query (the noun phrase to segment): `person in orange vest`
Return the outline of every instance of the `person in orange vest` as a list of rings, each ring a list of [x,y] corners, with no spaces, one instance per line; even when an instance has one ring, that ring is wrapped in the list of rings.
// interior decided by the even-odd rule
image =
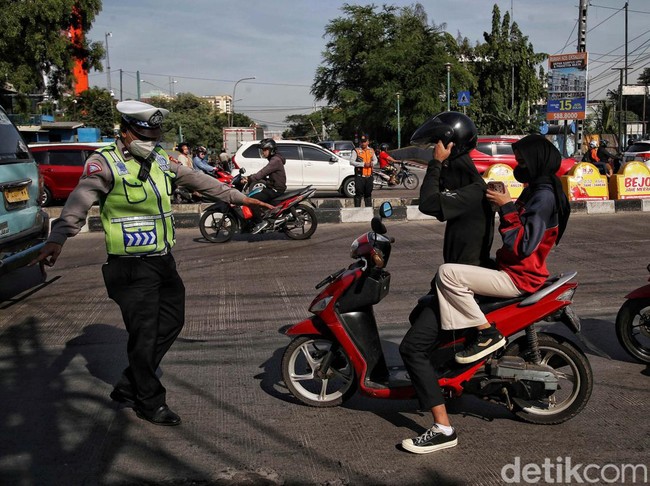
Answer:
[[[361,207],[361,199],[364,199],[366,207],[372,207],[372,201],[371,197],[373,186],[373,167],[377,162],[377,158],[373,149],[369,148],[369,141],[367,135],[362,135],[360,139],[360,147],[356,148],[351,154],[350,159],[350,164],[355,167],[355,188],[354,203],[355,207]]]
[[[608,160],[601,160],[602,151],[599,151],[597,142],[593,140],[589,142],[589,149],[586,155],[586,160],[596,166],[599,170],[600,174],[610,177],[613,173],[611,165],[608,162]]]

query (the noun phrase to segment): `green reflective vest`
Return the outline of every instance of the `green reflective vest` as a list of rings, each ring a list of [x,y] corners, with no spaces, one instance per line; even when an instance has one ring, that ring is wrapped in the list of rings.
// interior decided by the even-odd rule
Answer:
[[[156,160],[152,163],[149,178],[145,181],[140,181],[137,177],[141,166],[135,159],[125,160],[121,152],[114,144],[97,150],[106,160],[114,178],[113,188],[104,200],[100,202],[100,214],[105,237],[107,253],[114,255],[144,255],[165,252],[171,249],[175,243],[174,223],[171,207],[172,182],[176,175],[171,172],[167,155],[162,148],[156,147]]]

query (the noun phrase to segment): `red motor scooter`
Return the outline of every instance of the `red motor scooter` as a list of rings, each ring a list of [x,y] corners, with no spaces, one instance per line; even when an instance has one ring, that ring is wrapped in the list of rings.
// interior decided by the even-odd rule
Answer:
[[[629,354],[642,363],[650,364],[650,284],[646,284],[625,296],[626,300],[618,312],[615,325],[617,337],[620,343]],[[646,267],[650,273],[650,264]]]
[[[500,402],[522,419],[536,424],[557,424],[572,418],[583,409],[591,395],[593,380],[590,364],[583,352],[569,341],[560,336],[536,331],[535,323],[542,321],[562,321],[576,334],[580,328],[580,322],[570,306],[578,283],[571,282],[577,272],[569,272],[549,279],[540,291],[512,299],[486,301],[480,305],[490,321],[494,323],[504,336],[515,339],[494,354],[474,363],[462,365],[455,362],[454,355],[473,331],[441,331],[439,348],[432,359],[438,369],[440,385],[449,397],[456,397],[465,392]],[[354,394],[357,388],[365,395],[378,398],[406,399],[416,397],[404,368],[387,368],[373,309],[389,292],[390,274],[385,270],[394,240],[386,236],[386,229],[379,218],[373,218],[370,231],[353,241],[351,255],[356,260],[353,264],[326,277],[316,288],[324,288],[308,308],[315,315],[289,328],[285,333],[294,338],[284,352],[281,362],[283,380],[291,393],[303,404],[318,407],[330,407],[340,405]],[[379,210],[383,217],[393,212],[389,203],[384,203]],[[429,305],[426,295],[418,305]]]
[[[316,213],[309,199],[316,191],[311,185],[298,190],[286,192],[268,203],[276,206],[272,209],[267,211],[264,216],[265,227],[256,227],[251,209],[246,206],[231,205],[222,201],[217,202],[208,207],[200,218],[200,230],[203,237],[207,240],[214,243],[224,243],[231,240],[235,233],[253,233],[283,232],[291,239],[300,240],[310,238],[316,230],[318,223]],[[232,180],[231,185],[243,191],[247,190],[242,183],[242,179],[245,169],[241,168],[238,173]],[[247,194],[252,195],[261,188],[257,187]]]

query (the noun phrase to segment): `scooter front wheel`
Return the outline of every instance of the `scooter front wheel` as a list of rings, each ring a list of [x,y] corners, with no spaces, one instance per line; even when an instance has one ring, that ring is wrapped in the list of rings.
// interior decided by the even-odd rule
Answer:
[[[639,361],[650,365],[650,298],[628,299],[618,312],[616,320],[616,331],[617,337],[620,343],[629,354]]]
[[[283,380],[292,395],[305,405],[316,407],[334,407],[340,405],[355,393],[357,386],[354,369],[344,351],[335,343],[331,340],[323,337],[299,336],[292,341],[285,350],[281,362]],[[326,363],[330,363],[324,371],[323,367]]]
[[[214,243],[224,243],[230,240],[237,229],[237,222],[230,213],[224,213],[220,211],[207,211],[201,216],[199,226],[202,236],[207,240]]]

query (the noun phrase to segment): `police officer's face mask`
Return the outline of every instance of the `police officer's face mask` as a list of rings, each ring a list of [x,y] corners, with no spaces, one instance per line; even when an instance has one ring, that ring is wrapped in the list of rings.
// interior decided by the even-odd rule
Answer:
[[[135,139],[130,142],[128,148],[129,152],[134,156],[143,159],[147,159],[153,152],[157,146],[157,142],[153,140],[144,141],[142,140]]]

